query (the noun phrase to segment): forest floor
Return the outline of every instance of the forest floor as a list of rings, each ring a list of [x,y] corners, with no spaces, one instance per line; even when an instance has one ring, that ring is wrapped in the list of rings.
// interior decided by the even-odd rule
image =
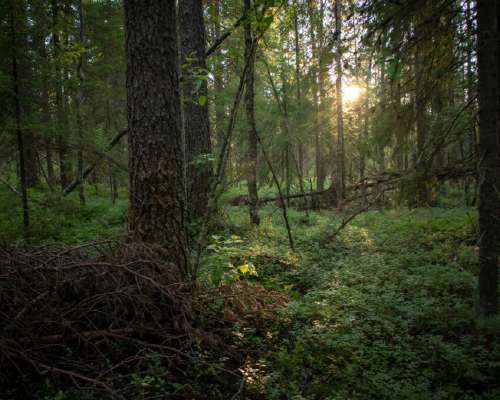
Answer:
[[[222,211],[224,223],[219,225],[219,232],[211,236],[209,249],[203,260],[203,281],[208,285],[228,285],[237,282],[264,288],[280,294],[284,304],[261,327],[234,323],[229,341],[241,349],[249,349],[241,369],[245,385],[233,384],[231,394],[202,378],[190,386],[207,398],[286,399],[500,399],[500,321],[481,321],[476,317],[477,279],[478,269],[476,240],[477,216],[473,209],[460,208],[398,209],[369,211],[358,216],[335,238],[330,237],[349,212],[315,211],[306,216],[302,211],[290,210],[290,220],[297,251],[289,249],[280,209],[270,205],[261,209],[261,225],[256,228],[249,225],[246,207],[227,207]],[[73,199],[57,206],[60,211],[35,205],[33,235],[38,242],[60,241],[70,244],[102,238],[119,238],[123,230],[125,203],[122,199],[113,208],[105,198],[93,195],[84,209]],[[9,242],[16,236],[17,217],[9,206],[16,200],[9,195],[1,192],[0,241]],[[59,392],[44,399],[75,399]]]

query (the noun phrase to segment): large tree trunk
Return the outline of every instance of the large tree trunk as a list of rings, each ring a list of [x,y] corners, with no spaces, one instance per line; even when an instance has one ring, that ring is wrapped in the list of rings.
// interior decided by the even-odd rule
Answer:
[[[261,222],[258,213],[257,171],[258,161],[258,141],[256,129],[254,103],[254,69],[255,53],[252,48],[253,44],[251,23],[247,20],[244,27],[245,45],[245,60],[249,60],[245,84],[245,105],[248,130],[247,178],[247,182],[249,197],[249,210],[251,223],[257,225]],[[244,12],[247,13],[250,8],[250,0],[244,0]]]
[[[483,315],[493,315],[498,313],[498,285],[499,281],[498,260],[498,233],[500,226],[498,219],[498,159],[499,141],[498,132],[499,126],[498,103],[497,46],[498,34],[497,36],[496,2],[488,0],[479,0],[477,5],[478,15],[478,56],[479,78],[479,106],[480,110],[479,121],[480,132],[479,139],[479,212],[480,244],[480,273],[479,280],[480,310]]]
[[[211,150],[207,93],[207,80],[199,77],[206,74],[205,45],[205,29],[203,17],[203,8],[201,0],[179,0],[179,21],[181,45],[181,60],[183,80],[183,110],[185,141],[187,208],[189,220],[196,221],[205,215],[210,184],[211,168],[208,156]]]
[[[342,88],[342,78],[343,74],[342,61],[342,53],[341,49],[342,43],[341,35],[342,29],[341,2],[340,0],[335,0],[335,27],[337,38],[337,50],[335,54],[336,64],[336,91],[337,113],[337,171],[336,178],[338,202],[341,202],[345,197],[345,166],[344,143],[343,105]]]
[[[125,0],[126,49],[127,57],[127,86],[130,190],[129,199],[129,233],[132,240],[161,244],[166,248],[170,260],[176,263],[182,268],[187,268],[186,242],[184,224],[183,197],[183,165],[179,85],[177,69],[178,61],[175,8],[175,0]]]

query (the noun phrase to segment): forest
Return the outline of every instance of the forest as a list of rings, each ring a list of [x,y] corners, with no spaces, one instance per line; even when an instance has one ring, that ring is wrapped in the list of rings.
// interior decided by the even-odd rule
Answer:
[[[500,400],[499,256],[500,252],[500,2],[494,0],[0,0],[0,400],[194,399],[347,400]]]

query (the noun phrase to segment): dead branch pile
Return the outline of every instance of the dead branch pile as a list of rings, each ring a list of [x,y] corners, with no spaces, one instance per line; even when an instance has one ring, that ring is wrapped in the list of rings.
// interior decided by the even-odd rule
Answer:
[[[106,391],[114,397],[122,397],[123,382],[113,382],[114,372],[131,371],[131,366],[138,369],[148,356],[147,352],[150,348],[172,364],[183,357],[183,347],[192,333],[191,321],[192,307],[188,288],[181,283],[180,273],[176,266],[165,262],[160,249],[143,246],[130,246],[102,243],[69,248],[41,247],[29,249],[6,247],[0,249],[0,387],[24,387],[25,393],[30,393],[29,382],[36,376],[47,375],[78,385],[89,385]]]

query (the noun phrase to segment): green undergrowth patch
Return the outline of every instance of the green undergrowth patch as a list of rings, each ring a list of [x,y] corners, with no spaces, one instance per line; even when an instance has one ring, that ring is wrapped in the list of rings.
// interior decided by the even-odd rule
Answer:
[[[124,226],[127,203],[127,196],[126,192],[121,192],[114,206],[108,195],[102,190],[97,195],[92,187],[86,195],[86,204],[82,207],[76,192],[64,198],[59,195],[45,190],[33,189],[29,191],[30,231],[32,244],[58,243],[73,244],[89,241],[118,238],[124,231]],[[22,227],[22,213],[19,197],[3,188],[0,192],[0,242],[9,243],[20,241],[23,236]]]
[[[296,253],[289,250],[280,210],[270,206],[261,211],[261,227],[250,227],[245,207],[231,208],[228,219],[240,229],[238,249],[240,261],[250,260],[256,273],[250,278],[269,287],[287,292],[290,299],[288,307],[277,318],[281,338],[278,344],[255,361],[248,375],[248,390],[254,398],[278,399],[500,399],[500,355],[499,324],[492,323],[486,328],[476,317],[477,278],[476,215],[473,210],[463,209],[382,210],[369,212],[359,216],[335,238],[330,239],[331,234],[348,214],[331,211],[314,212],[307,218],[300,212],[291,210],[289,216],[294,232]]]

